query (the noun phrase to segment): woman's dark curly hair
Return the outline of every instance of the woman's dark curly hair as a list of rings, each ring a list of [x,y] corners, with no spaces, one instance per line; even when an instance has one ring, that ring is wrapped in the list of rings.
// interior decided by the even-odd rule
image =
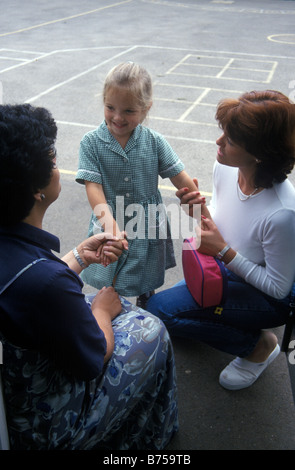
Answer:
[[[57,133],[57,128],[54,120],[48,110],[41,108],[36,108],[28,104],[21,105],[0,105],[0,224],[8,226],[20,222],[30,213],[35,201],[34,194],[48,185],[51,177],[55,152],[54,146]]]
[[[244,94],[237,99],[225,99],[219,103],[216,114],[216,118],[221,128],[226,132],[233,142],[242,147],[258,160],[255,177],[255,186],[269,188],[275,183],[279,183],[285,180],[294,167],[295,161],[295,105],[286,96],[279,92],[268,90],[266,91],[254,91]]]

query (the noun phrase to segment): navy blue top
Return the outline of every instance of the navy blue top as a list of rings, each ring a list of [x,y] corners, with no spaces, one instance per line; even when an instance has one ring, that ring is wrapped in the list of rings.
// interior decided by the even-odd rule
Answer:
[[[9,286],[0,296],[0,331],[9,341],[19,347],[36,350],[42,353],[60,368],[83,380],[90,380],[100,375],[102,371],[104,358],[106,351],[106,340],[94,317],[90,308],[85,301],[82,291],[83,284],[79,276],[50,251],[59,252],[60,246],[59,239],[53,235],[45,231],[24,223],[11,227],[0,227],[0,289],[22,269],[34,260],[46,257],[46,261],[39,262],[26,271]]]

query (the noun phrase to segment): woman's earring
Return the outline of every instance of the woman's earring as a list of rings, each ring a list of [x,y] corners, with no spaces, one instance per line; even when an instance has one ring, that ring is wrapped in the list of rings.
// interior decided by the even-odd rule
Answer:
[[[42,192],[40,196],[40,197],[42,201],[45,199],[45,196]]]
[[[260,160],[256,158],[256,162],[257,164],[261,163],[261,160]]]

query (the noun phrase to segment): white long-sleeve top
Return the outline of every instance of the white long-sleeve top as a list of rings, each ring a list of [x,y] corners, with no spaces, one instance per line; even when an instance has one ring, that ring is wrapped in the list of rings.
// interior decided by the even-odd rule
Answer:
[[[238,168],[226,166],[216,162],[214,166],[213,177],[213,194],[209,209],[214,220],[224,239],[237,253],[235,257],[227,266],[230,270],[261,291],[277,299],[282,299],[288,295],[295,279],[295,190],[290,181],[286,180],[280,184],[275,184],[272,188],[264,190],[246,200],[241,201],[238,195]]]

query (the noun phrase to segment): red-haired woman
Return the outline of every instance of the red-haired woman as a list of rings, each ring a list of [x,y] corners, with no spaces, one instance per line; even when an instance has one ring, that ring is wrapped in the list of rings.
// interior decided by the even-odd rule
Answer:
[[[195,302],[183,280],[171,289],[159,293],[150,300],[147,308],[163,320],[172,335],[190,337],[237,356],[220,374],[220,384],[227,389],[236,390],[252,385],[269,364],[276,358],[280,351],[276,337],[272,332],[264,330],[284,324],[287,318],[295,277],[295,189],[286,176],[292,171],[295,161],[295,105],[282,93],[274,91],[255,91],[243,94],[239,99],[228,99],[221,101],[217,109],[216,118],[223,133],[218,140],[217,162],[214,167],[214,186],[211,204],[202,220],[201,245],[200,250],[204,253],[221,257],[228,274],[228,296],[220,316],[214,313],[215,307],[203,309]],[[183,203],[195,203],[195,195],[184,188],[176,193]]]

